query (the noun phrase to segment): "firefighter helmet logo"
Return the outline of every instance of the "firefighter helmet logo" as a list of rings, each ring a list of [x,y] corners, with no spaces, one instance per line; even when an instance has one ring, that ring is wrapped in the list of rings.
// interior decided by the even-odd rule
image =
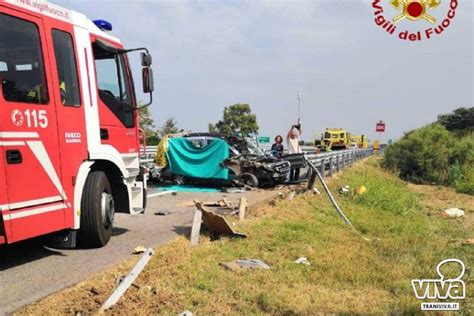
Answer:
[[[442,34],[451,26],[456,14],[460,0],[372,0],[372,7],[374,10],[374,21],[376,25],[387,33],[405,41],[417,42],[425,40],[429,40]],[[403,20],[414,21],[420,23],[398,23]],[[394,14],[394,9],[399,12]]]
[[[393,18],[393,22],[397,23],[404,19],[408,19],[412,21],[417,21],[423,19],[435,25],[436,19],[426,11],[431,10],[437,8],[440,4],[442,0],[390,0],[391,5],[398,10],[402,10],[402,13],[398,15]]]
[[[11,112],[11,117],[12,121],[15,126],[20,127],[23,125],[24,121],[24,116],[22,112],[20,110],[16,109]]]

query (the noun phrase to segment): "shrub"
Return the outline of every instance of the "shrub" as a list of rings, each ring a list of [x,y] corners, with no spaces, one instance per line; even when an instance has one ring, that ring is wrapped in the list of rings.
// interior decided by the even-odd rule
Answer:
[[[448,184],[449,176],[450,144],[452,140],[449,132],[439,124],[432,124],[410,132],[406,134],[401,140],[386,148],[382,164],[385,168],[398,171],[400,177],[405,180],[417,183],[431,183]]]
[[[390,170],[397,172],[402,179],[416,183],[438,184],[443,185],[452,186],[459,192],[474,194],[474,134],[469,134],[463,137],[457,133],[452,133],[448,131],[442,126],[438,124],[431,124],[405,134],[404,137],[394,144],[386,148],[382,162],[382,166]]]

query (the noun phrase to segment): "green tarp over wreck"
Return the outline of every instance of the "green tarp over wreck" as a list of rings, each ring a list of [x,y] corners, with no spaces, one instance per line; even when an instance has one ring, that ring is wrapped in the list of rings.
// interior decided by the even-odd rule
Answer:
[[[229,179],[229,170],[221,166],[222,161],[229,158],[229,145],[224,141],[217,138],[213,140],[206,147],[200,148],[193,145],[190,141],[185,138],[170,138],[168,141],[168,148],[166,155],[169,169],[172,173],[189,177],[209,179]]]

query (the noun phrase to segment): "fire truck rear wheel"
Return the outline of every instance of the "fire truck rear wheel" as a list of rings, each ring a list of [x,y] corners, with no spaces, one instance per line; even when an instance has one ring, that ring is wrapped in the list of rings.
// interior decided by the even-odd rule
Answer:
[[[85,246],[92,247],[101,247],[106,245],[109,241],[112,235],[112,231],[115,212],[114,202],[111,187],[109,181],[105,173],[101,171],[94,171],[89,174],[84,187],[81,205],[81,217],[80,240]]]

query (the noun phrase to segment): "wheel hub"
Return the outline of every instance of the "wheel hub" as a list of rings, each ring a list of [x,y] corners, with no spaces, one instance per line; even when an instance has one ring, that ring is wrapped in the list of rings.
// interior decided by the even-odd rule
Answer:
[[[108,227],[113,224],[114,218],[115,213],[114,202],[112,195],[106,192],[103,192],[102,195],[101,201],[101,205],[102,219],[104,227]]]

